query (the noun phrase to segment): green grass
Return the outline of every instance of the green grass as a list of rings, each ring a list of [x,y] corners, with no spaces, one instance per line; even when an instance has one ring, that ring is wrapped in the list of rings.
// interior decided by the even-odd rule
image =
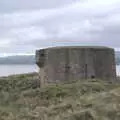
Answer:
[[[106,82],[99,80],[89,80],[72,82],[67,84],[51,85],[41,88],[40,89],[38,77],[36,73],[31,73],[33,74],[28,74],[18,75],[0,78],[0,120],[120,120],[120,84],[118,83],[112,83]]]

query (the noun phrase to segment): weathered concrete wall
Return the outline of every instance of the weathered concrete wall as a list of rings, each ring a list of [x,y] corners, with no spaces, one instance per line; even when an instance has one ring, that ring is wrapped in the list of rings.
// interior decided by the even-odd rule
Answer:
[[[114,50],[110,48],[102,47],[55,47],[57,48],[52,48],[44,49],[36,51],[36,62],[37,64],[40,68],[41,84],[46,84],[44,83],[67,81],[84,79],[95,78],[110,80],[112,80],[116,79],[116,68],[115,63]]]

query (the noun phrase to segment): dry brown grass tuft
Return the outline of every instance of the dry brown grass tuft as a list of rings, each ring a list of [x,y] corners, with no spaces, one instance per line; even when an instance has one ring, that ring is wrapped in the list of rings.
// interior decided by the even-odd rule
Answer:
[[[4,78],[0,78],[0,120],[120,120],[120,84],[118,83],[111,83],[98,80],[92,80],[80,81],[72,82],[68,84],[50,85],[43,88],[39,88],[39,82],[37,74],[29,74],[31,75],[26,74],[28,75],[9,76],[11,77]]]

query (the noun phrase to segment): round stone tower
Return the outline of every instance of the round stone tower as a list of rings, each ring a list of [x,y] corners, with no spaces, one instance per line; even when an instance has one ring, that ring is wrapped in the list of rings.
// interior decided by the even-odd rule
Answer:
[[[49,48],[38,50],[36,52],[36,62],[37,64],[40,68],[40,77],[41,85],[43,84],[50,83],[67,82],[75,80],[86,79],[92,79],[94,78],[106,80],[115,80],[116,78],[116,69],[115,60],[114,49],[106,47],[98,47],[92,46],[94,47],[86,46],[82,46],[84,47],[78,46],[72,46],[66,47],[68,46],[64,47],[57,47]]]

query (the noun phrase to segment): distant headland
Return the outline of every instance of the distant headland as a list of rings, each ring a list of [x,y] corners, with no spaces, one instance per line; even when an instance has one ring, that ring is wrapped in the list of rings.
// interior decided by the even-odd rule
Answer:
[[[35,55],[15,55],[17,56],[13,55],[15,56],[0,57],[0,64],[31,64],[29,65],[35,64]],[[117,51],[115,52],[116,56],[116,64],[119,65],[120,65],[120,51]]]

